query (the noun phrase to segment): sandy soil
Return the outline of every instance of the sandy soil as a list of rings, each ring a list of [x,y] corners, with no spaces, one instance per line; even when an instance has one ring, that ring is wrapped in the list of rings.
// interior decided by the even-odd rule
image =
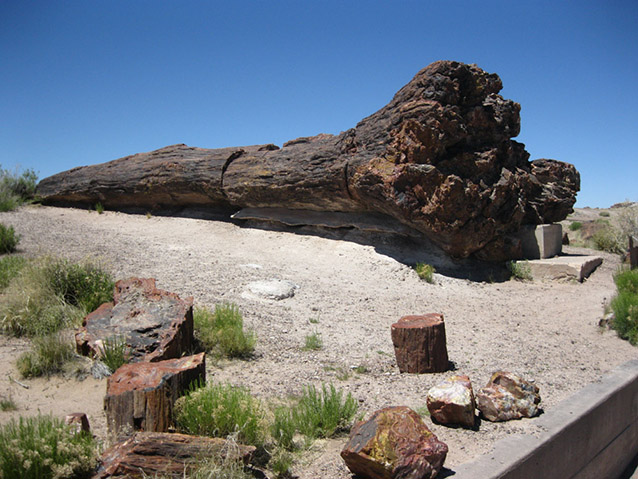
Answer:
[[[614,367],[637,356],[635,348],[597,325],[613,292],[612,274],[618,266],[617,257],[603,253],[604,263],[586,282],[477,282],[435,274],[434,285],[421,280],[411,268],[397,259],[428,253],[388,236],[368,245],[353,241],[357,233],[344,232],[331,238],[244,227],[228,222],[96,212],[45,207],[25,207],[16,212],[0,214],[0,222],[13,226],[22,237],[19,253],[27,255],[54,254],[76,259],[99,256],[118,279],[131,276],[156,277],[160,288],[195,297],[195,304],[212,306],[224,300],[238,303],[247,325],[258,333],[257,357],[249,361],[226,361],[208,365],[209,380],[245,385],[257,396],[266,399],[299,393],[305,384],[331,382],[357,397],[364,414],[389,405],[406,405],[416,409],[424,406],[427,389],[453,373],[469,374],[475,389],[484,386],[493,370],[508,369],[539,385],[545,411]],[[102,409],[105,380],[57,378],[20,381],[30,386],[26,390],[8,378],[19,378],[13,364],[15,358],[30,347],[28,341],[0,337],[0,395],[11,395],[20,408],[15,412],[0,412],[0,424],[19,415],[51,412],[58,415],[82,410],[88,414],[95,434],[105,439],[105,421]],[[439,312],[445,315],[449,357],[457,371],[427,375],[400,374],[396,368],[389,326],[403,315]],[[488,451],[496,440],[514,433],[537,432],[534,418],[497,424],[483,421],[477,431],[447,428],[424,420],[450,450],[445,466],[450,469]],[[349,474],[338,454],[346,438],[318,442],[293,470],[301,478],[348,478]],[[246,293],[248,282],[273,278],[289,280],[300,286],[293,297],[279,301],[262,299]],[[320,333],[324,348],[315,352],[302,351],[305,335]],[[365,366],[367,373],[354,372],[356,366]],[[591,251],[566,248],[571,254]]]

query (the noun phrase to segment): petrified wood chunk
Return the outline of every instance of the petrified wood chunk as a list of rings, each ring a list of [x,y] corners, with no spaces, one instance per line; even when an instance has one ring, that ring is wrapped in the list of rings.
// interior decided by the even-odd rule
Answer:
[[[251,459],[256,447],[233,444],[229,444],[225,439],[203,437],[180,434],[144,432],[139,432],[128,439],[115,445],[103,453],[101,459],[101,464],[94,479],[118,478],[140,478],[163,477],[182,478],[204,458],[208,458],[216,456],[240,460],[247,464]]]
[[[340,454],[351,472],[364,478],[385,479],[409,478],[414,479],[430,479],[436,477],[444,463],[448,450],[447,445],[439,440],[428,428],[416,412],[404,406],[386,408],[376,411],[368,420],[357,423],[352,429],[347,443]]]
[[[192,298],[182,299],[174,293],[156,289],[155,279],[132,278],[116,282],[113,302],[104,304],[85,318],[82,327],[75,335],[78,352],[85,355],[101,356],[105,339],[121,338],[125,340],[129,353],[129,361],[158,361],[182,356],[186,352],[192,350],[193,337]]]
[[[485,388],[480,389],[477,394],[478,408],[485,419],[496,422],[535,416],[539,411],[539,406],[541,399],[538,386],[510,372],[498,371],[493,373]]]
[[[433,387],[428,391],[427,398],[427,407],[432,418],[441,424],[450,425],[461,425],[467,427],[473,427],[475,423],[475,415],[476,403],[470,379],[465,375],[454,375]]]
[[[77,412],[66,415],[64,419],[65,424],[72,426],[75,430],[76,433],[85,432],[90,434],[90,426],[88,418],[86,414],[81,412]]]
[[[580,183],[579,174],[572,165],[545,159],[530,161],[523,145],[512,140],[520,131],[520,105],[499,95],[502,85],[500,78],[473,65],[450,61],[438,61],[423,69],[395,95],[391,102],[350,129],[336,136],[324,134],[289,141],[280,148],[272,144],[207,150],[180,145],[173,145],[148,153],[141,153],[102,164],[77,168],[42,179],[36,193],[49,205],[90,205],[100,202],[108,209],[167,210],[194,207],[222,212],[245,207],[348,212],[375,212],[390,216],[421,232],[453,257],[466,257],[473,254],[484,259],[499,260],[515,258],[520,254],[520,243],[515,236],[521,225],[559,222],[571,212]]]
[[[434,313],[423,315],[405,316],[391,326],[391,335],[397,362],[400,372],[417,373],[425,373],[442,372],[448,370],[448,357],[446,343],[445,325],[443,315]]]
[[[137,430],[164,432],[173,424],[173,408],[176,400],[187,391],[194,382],[205,381],[205,352],[197,355],[151,363],[141,362],[123,365],[111,376],[107,379],[107,392],[103,402],[110,434],[117,434],[124,429],[132,431]]]

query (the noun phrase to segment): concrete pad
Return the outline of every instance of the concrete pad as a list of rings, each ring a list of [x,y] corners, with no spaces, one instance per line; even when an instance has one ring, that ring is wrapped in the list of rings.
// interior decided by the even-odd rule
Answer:
[[[542,225],[527,225],[522,227],[518,234],[521,240],[522,252],[524,258],[529,259],[541,259],[553,257],[560,254],[562,250],[562,226],[559,224],[546,224]]]
[[[632,360],[611,371],[599,382],[591,384],[564,401],[535,421],[535,425],[542,431],[538,436],[530,435],[509,437],[498,442],[491,453],[455,468],[453,479],[527,479],[532,478],[555,479],[570,479],[619,478],[632,462],[638,449],[638,360]]]
[[[559,256],[551,258],[532,260],[524,262],[528,264],[531,270],[532,278],[537,279],[564,280],[574,279],[581,282],[589,276],[603,261],[601,257],[582,255],[575,255],[571,256]]]

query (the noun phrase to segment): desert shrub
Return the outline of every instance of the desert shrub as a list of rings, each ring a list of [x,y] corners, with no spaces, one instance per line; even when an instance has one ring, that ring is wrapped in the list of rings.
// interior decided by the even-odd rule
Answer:
[[[577,221],[573,221],[575,222],[570,223],[569,228],[572,231],[577,231],[581,229],[582,227],[582,222]]]
[[[638,204],[631,207],[625,208],[618,213],[617,217],[617,221],[620,229],[623,235],[627,236],[631,235],[638,236]]]
[[[622,254],[626,248],[625,244],[627,240],[621,232],[621,231],[610,225],[597,231],[596,231],[592,237],[592,242],[595,249],[615,254]]]
[[[10,283],[20,272],[26,264],[27,260],[21,256],[9,255],[11,256],[5,256],[0,258],[0,290],[5,289]]]
[[[206,351],[214,352],[221,356],[236,358],[248,357],[253,353],[256,342],[255,332],[243,330],[243,318],[236,304],[225,303],[215,306],[213,313],[207,308],[196,308],[194,314],[194,323],[195,335]]]
[[[66,362],[73,358],[74,352],[70,344],[63,340],[59,334],[52,334],[50,335],[37,337],[33,339],[32,349],[19,356],[16,362],[16,366],[20,374],[26,378],[32,377],[47,376],[60,372]]]
[[[62,420],[48,416],[38,416],[29,418],[20,418],[0,426],[0,478],[12,478],[30,479],[77,478],[90,477],[97,465],[96,444],[91,434],[82,432],[77,434],[70,426],[64,424]]]
[[[125,338],[117,337],[110,338],[106,338],[103,342],[100,359],[109,369],[113,373],[120,367],[128,362],[128,357],[127,344]]]
[[[358,408],[358,404],[355,398],[349,393],[344,397],[343,392],[335,388],[331,383],[328,387],[325,383],[319,391],[312,385],[305,387],[302,395],[297,405],[293,407],[292,414],[297,430],[311,440],[320,437],[330,437],[341,430],[347,428],[353,420]]]
[[[33,199],[37,182],[37,175],[33,170],[28,169],[21,173],[15,172],[11,172],[5,169],[0,169],[0,211],[10,211],[16,208],[22,204]]]
[[[531,269],[529,262],[525,261],[509,261],[507,264],[508,269],[510,272],[512,278],[520,280],[533,280]]]
[[[185,433],[215,437],[225,437],[234,434],[240,443],[252,445],[262,445],[265,440],[265,428],[263,408],[259,400],[253,397],[246,388],[220,383],[208,385],[192,391],[177,400],[175,407],[175,418],[178,429]]]
[[[638,270],[623,270],[618,272],[613,278],[617,288],[617,293],[611,301],[611,307],[614,313],[614,318],[612,326],[620,337],[629,340],[632,345],[638,344]]]
[[[109,275],[98,266],[91,263],[76,264],[65,260],[42,258],[40,260],[30,262],[23,267],[20,274],[16,275],[5,290],[3,300],[0,304],[0,330],[7,334],[18,336],[34,336],[45,335],[56,332],[63,328],[77,326],[86,313],[104,302],[112,299],[113,283]]]
[[[270,426],[270,433],[277,446],[286,450],[291,450],[295,449],[294,436],[297,430],[297,426],[295,420],[292,409],[288,406],[279,405],[273,410],[274,418]]]
[[[416,272],[419,277],[429,283],[433,283],[433,275],[436,270],[433,266],[425,263],[417,263],[415,267]]]
[[[610,213],[606,211],[601,211],[600,213],[599,211],[599,216],[604,217],[610,217]]]
[[[0,394],[0,411],[14,411],[18,409],[16,402],[15,402],[10,394],[6,396]]]
[[[315,332],[305,336],[303,350],[310,351],[315,351],[320,350],[323,346],[323,342],[321,336],[318,332]]]
[[[54,294],[61,296],[66,303],[83,309],[87,313],[97,309],[100,305],[113,299],[114,282],[110,274],[98,263],[88,261],[77,263],[64,259],[53,259],[45,262],[43,268],[46,280],[51,286]]]
[[[283,478],[292,477],[290,473],[290,469],[294,462],[294,456],[287,450],[279,448],[275,451],[272,456],[271,460],[269,462],[269,467],[275,475],[276,478]]]
[[[16,247],[20,239],[19,235],[16,235],[13,227],[8,225],[8,227],[1,223],[0,224],[0,254],[13,253],[16,249]]]

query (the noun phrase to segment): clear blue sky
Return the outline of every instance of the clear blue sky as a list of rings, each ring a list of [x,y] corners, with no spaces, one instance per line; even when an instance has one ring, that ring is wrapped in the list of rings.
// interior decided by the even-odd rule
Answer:
[[[104,0],[58,1],[0,0],[0,163],[5,168],[34,168],[41,178],[77,166],[98,163],[176,143],[209,148],[283,142],[296,137],[344,131],[388,102],[397,90],[428,64],[441,58],[476,64],[503,79],[503,96],[521,103],[521,133],[517,140],[523,142],[533,158],[553,158],[575,164],[583,181],[576,206],[604,207],[627,199],[638,201],[638,93],[638,1],[613,1],[380,1],[276,1]]]

